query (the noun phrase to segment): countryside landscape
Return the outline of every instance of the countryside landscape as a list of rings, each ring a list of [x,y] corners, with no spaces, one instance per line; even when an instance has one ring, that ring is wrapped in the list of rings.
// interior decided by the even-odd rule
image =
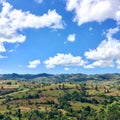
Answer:
[[[57,75],[42,73],[44,74],[31,75],[29,74],[23,75],[12,73],[14,74],[10,74],[0,75],[0,120],[119,120],[120,118],[120,74],[114,73],[116,74],[97,74],[93,75],[79,74],[81,73],[75,74],[55,74]]]
[[[120,120],[120,0],[0,0],[0,120]]]

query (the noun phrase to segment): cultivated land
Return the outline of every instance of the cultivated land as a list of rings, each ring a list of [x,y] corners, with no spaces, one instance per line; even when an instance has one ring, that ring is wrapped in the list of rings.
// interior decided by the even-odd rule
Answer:
[[[102,76],[99,81],[98,77],[94,76],[93,78],[97,79],[98,80],[91,79],[90,81],[91,76],[90,76],[88,81],[88,76],[84,79],[82,75],[82,81],[79,76],[81,75],[71,75],[71,77],[66,75],[61,77],[57,75],[57,77],[55,76],[47,76],[47,75],[40,77],[40,76],[37,78],[33,78],[29,80],[24,79],[23,77],[18,79],[10,80],[12,78],[1,80],[0,81],[0,120],[120,120],[120,81],[118,75],[119,74],[114,74],[118,76],[111,77],[111,75],[102,75]],[[69,80],[66,79],[69,78]],[[115,78],[117,79],[112,79]]]

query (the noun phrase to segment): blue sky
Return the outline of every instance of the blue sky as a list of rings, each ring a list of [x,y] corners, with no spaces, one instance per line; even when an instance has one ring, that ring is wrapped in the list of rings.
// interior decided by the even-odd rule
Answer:
[[[41,73],[85,73],[89,74],[100,73],[112,73],[119,72],[120,66],[120,0],[57,0],[4,0],[0,0],[0,73],[23,73],[21,74],[29,73],[34,73],[32,74]]]

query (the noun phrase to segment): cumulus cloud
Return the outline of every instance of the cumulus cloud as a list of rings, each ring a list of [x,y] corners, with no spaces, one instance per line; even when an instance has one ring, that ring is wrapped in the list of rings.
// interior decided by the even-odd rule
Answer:
[[[106,59],[110,59],[117,58],[120,54],[120,42],[118,40],[112,39],[114,40],[106,40],[102,41],[102,42],[96,49],[87,51],[86,53],[85,51],[85,55],[88,59],[97,60],[102,59],[102,60]]]
[[[46,66],[46,68],[50,69],[51,68],[55,68],[57,66],[83,66],[85,63],[84,59],[83,61],[82,58],[79,56],[74,56],[69,53],[70,54],[62,54],[58,53],[56,56],[52,57],[51,56],[48,60],[44,61],[44,63]]]
[[[25,41],[26,37],[27,36],[23,35],[21,31],[24,29],[29,28],[36,28],[34,29],[42,28],[46,27],[56,29],[62,29],[64,26],[62,18],[56,11],[57,10],[48,10],[48,13],[46,13],[41,16],[37,16],[33,14],[32,15],[29,11],[25,12],[21,10],[14,9],[12,5],[7,2],[3,1],[1,1],[2,7],[2,9],[0,13],[0,43],[5,43],[3,42],[12,43],[23,43]],[[1,48],[1,44],[0,46]]]
[[[74,42],[76,38],[76,35],[74,34],[69,34],[67,40],[70,42]]]
[[[102,67],[100,68],[109,67],[114,67],[114,65],[113,60],[98,60],[89,65],[85,65],[84,68],[89,68]]]
[[[66,0],[66,9],[69,11],[73,11],[75,12],[75,16],[73,21],[79,22],[78,23],[78,25],[81,25],[85,23],[94,21],[101,22],[105,21],[107,19],[113,19],[117,21],[119,24],[120,20],[120,0]]]
[[[39,63],[40,65],[40,60],[32,60],[34,61],[29,61],[29,65],[26,67],[30,68],[34,68],[38,67]]]
[[[115,28],[113,28],[109,29],[106,36],[108,40],[112,40],[114,38],[112,36],[118,32],[119,32],[120,29],[117,27]]]
[[[109,29],[107,34],[106,35],[107,39],[102,41],[98,46],[96,49],[87,51],[85,53],[85,57],[88,59],[96,61],[91,64],[86,66],[84,67],[86,68],[93,68],[97,66],[102,67],[113,67],[115,64],[116,59],[118,61],[116,62],[119,66],[120,52],[120,41],[114,38],[113,39],[113,34],[115,34],[120,31],[119,28],[115,27],[117,28]]]

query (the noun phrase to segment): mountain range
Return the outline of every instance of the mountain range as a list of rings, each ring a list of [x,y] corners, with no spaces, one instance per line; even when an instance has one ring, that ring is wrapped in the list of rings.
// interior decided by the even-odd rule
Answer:
[[[36,80],[44,82],[44,81],[55,82],[78,82],[83,81],[94,80],[98,81],[97,80],[101,81],[104,80],[120,80],[120,74],[116,73],[102,74],[93,74],[91,75],[79,73],[73,74],[49,74],[45,73],[37,74],[21,74],[13,73],[11,74],[0,74],[0,80],[29,80],[33,81],[31,80]]]

